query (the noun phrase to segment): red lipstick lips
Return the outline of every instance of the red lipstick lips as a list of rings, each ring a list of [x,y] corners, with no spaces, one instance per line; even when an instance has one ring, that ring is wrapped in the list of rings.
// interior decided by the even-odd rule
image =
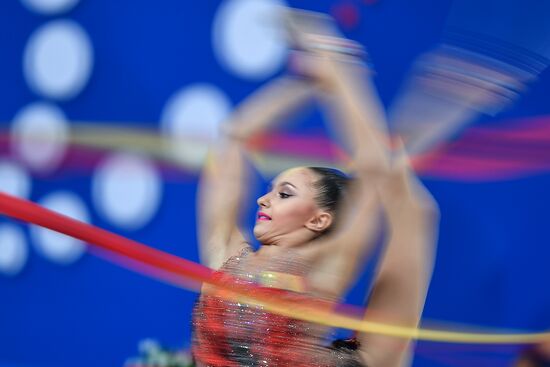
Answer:
[[[271,220],[271,217],[266,214],[262,212],[258,212],[257,216],[257,220],[262,221],[267,220],[265,221],[270,220]]]

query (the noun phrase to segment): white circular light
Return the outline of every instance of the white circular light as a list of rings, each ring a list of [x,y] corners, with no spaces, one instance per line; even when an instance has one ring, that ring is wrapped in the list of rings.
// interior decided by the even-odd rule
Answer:
[[[209,84],[195,84],[181,90],[169,99],[164,108],[161,118],[161,131],[169,138],[171,151],[185,163],[195,166],[201,165],[206,156],[208,149],[208,145],[214,141],[218,135],[219,124],[227,118],[231,111],[231,104],[229,100],[221,90]]]
[[[162,192],[161,180],[154,166],[148,159],[128,154],[114,154],[107,158],[97,169],[93,177],[92,188],[92,196],[95,204],[102,215],[118,226],[127,229],[135,230],[148,223],[157,211],[160,203]]]
[[[26,6],[31,10],[37,12],[48,15],[62,13],[67,11],[73,8],[77,4],[79,0],[22,0],[22,3]]]
[[[15,116],[11,130],[12,145],[12,149],[17,156],[32,169],[36,171],[49,172],[55,169],[63,159],[66,148],[66,144],[69,134],[69,128],[64,115],[62,111],[55,106],[44,103],[34,103],[24,108]]]
[[[284,4],[281,0],[226,0],[220,7],[214,19],[212,35],[214,50],[221,63],[240,77],[255,80],[265,79],[277,71],[285,60],[287,47],[284,35],[279,24],[278,15]]]
[[[93,51],[90,40],[84,30],[77,23],[67,20],[59,20],[47,23],[32,34],[26,46],[24,57],[24,74],[30,87],[37,92],[47,97],[57,99],[68,99],[77,95],[85,85],[90,76],[93,64]]]
[[[23,231],[15,225],[3,223],[5,224],[0,224],[0,272],[10,276],[16,275],[23,269],[28,257],[28,250]]]
[[[29,197],[31,189],[31,179],[28,173],[22,167],[15,163],[7,160],[0,160],[0,191],[7,193],[11,195],[26,199]]]
[[[75,262],[82,256],[85,250],[85,246],[83,242],[68,236],[37,226],[31,226],[31,235],[33,239],[33,243],[38,251],[47,258],[60,264],[67,265]],[[69,192],[56,192],[49,195],[39,202],[41,205],[51,210],[80,221],[89,222],[89,214],[82,200],[75,195]]]

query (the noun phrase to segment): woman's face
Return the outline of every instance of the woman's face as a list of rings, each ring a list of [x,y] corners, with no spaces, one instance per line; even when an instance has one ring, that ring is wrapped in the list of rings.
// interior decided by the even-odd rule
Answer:
[[[259,206],[254,231],[255,237],[264,244],[282,244],[294,242],[297,237],[302,238],[314,235],[314,228],[316,217],[322,213],[315,200],[316,192],[314,184],[317,178],[314,172],[306,168],[295,168],[283,172],[273,180],[268,192],[257,200]]]

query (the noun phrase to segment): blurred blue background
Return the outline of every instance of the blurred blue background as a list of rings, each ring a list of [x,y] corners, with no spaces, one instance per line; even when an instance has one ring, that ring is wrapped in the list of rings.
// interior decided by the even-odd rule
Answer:
[[[193,133],[208,136],[217,122],[248,94],[285,69],[285,48],[267,10],[273,1],[248,0],[203,1],[13,0],[0,3],[0,129],[0,187],[93,224],[188,259],[197,261],[195,222],[196,172],[160,163],[140,152],[145,145],[136,143],[136,154],[67,145],[71,129],[88,125],[156,132],[168,138]],[[0,367],[121,366],[127,358],[136,355],[139,340],[152,337],[169,346],[187,348],[190,340],[190,313],[197,294],[161,283],[97,258],[74,243],[0,216]],[[424,313],[427,324],[540,331],[550,328],[550,238],[548,222],[550,171],[539,169],[503,178],[472,180],[427,175],[422,178],[440,205],[441,223],[436,265]],[[390,106],[414,59],[440,41],[452,3],[448,0],[295,1],[288,5],[334,14],[346,35],[367,46],[376,71],[375,82],[384,105]],[[455,345],[419,342],[415,366],[511,366],[522,346],[487,346]],[[550,74],[545,72],[515,104],[492,117],[480,116],[473,124],[498,130],[507,120],[521,121],[533,118],[550,127]],[[320,114],[314,110],[305,115],[298,132],[323,128]],[[364,276],[348,300],[359,305],[369,276]],[[28,142],[33,131],[57,138],[56,143]],[[548,139],[543,139],[538,158],[550,161]],[[186,155],[184,146],[174,147]],[[251,187],[252,197],[260,192]]]

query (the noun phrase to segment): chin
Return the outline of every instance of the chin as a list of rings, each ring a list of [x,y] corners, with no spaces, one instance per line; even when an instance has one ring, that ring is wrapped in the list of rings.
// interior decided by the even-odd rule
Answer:
[[[258,240],[262,237],[263,231],[261,231],[258,227],[258,225],[255,225],[253,229],[253,233],[254,237]]]
[[[265,243],[268,239],[267,236],[268,234],[265,229],[262,229],[261,226],[256,225],[253,229],[253,234],[256,239],[257,240],[261,243]]]

